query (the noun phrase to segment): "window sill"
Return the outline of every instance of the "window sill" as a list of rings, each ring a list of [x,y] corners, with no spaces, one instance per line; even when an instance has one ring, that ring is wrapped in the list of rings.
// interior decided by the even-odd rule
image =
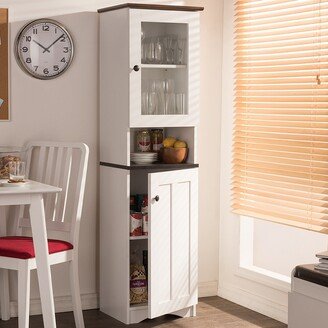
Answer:
[[[259,283],[278,290],[284,292],[289,292],[291,287],[291,278],[287,276],[265,269],[251,265],[245,266],[239,266],[237,269],[236,275],[243,278]]]

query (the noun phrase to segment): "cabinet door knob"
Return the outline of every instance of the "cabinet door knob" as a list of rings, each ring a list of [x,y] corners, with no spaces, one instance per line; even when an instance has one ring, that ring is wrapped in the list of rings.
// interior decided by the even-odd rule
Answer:
[[[137,72],[137,71],[141,70],[140,69],[139,65],[135,65],[133,68],[133,70]]]
[[[158,202],[160,198],[159,197],[157,194],[154,198],[155,201]]]

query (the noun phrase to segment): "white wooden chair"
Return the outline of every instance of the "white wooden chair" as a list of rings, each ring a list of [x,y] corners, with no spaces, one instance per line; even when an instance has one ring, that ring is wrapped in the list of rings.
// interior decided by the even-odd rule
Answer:
[[[84,323],[81,304],[78,270],[78,252],[79,232],[83,201],[85,187],[89,149],[84,143],[32,142],[27,144],[26,171],[28,177],[33,180],[60,187],[63,191],[57,195],[48,195],[44,200],[46,223],[48,232],[62,235],[66,235],[66,239],[54,240],[48,239],[49,253],[55,252],[49,255],[50,265],[69,262],[70,280],[74,317],[77,328],[84,328]],[[30,271],[37,268],[33,254],[19,254],[20,250],[14,249],[14,257],[8,257],[8,250],[12,252],[13,237],[0,237],[0,268],[18,270],[18,304],[19,328],[28,328],[29,322]],[[23,229],[28,231],[30,223],[26,206],[16,207],[16,225],[17,231],[14,248],[18,245],[25,248],[26,253],[34,253],[32,239],[21,237]],[[0,293],[1,308],[9,310],[9,301],[8,293]],[[7,279],[0,279],[0,290],[8,291]],[[2,311],[2,316],[6,319],[10,318],[10,313]]]

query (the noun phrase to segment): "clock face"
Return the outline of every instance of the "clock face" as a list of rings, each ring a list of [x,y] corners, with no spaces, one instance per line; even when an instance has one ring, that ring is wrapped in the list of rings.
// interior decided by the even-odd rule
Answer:
[[[24,26],[17,36],[15,45],[16,47],[15,51],[18,62],[22,69],[27,73],[38,79],[51,79],[59,76],[68,68],[73,58],[73,41],[67,30],[57,22],[49,19],[41,19],[32,22]]]

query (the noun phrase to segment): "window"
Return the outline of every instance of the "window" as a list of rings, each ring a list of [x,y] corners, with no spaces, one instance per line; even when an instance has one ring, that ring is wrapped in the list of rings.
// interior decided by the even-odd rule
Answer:
[[[328,233],[328,0],[237,0],[235,4],[235,109],[234,136],[233,185],[233,211],[239,214],[277,222],[319,232]]]

